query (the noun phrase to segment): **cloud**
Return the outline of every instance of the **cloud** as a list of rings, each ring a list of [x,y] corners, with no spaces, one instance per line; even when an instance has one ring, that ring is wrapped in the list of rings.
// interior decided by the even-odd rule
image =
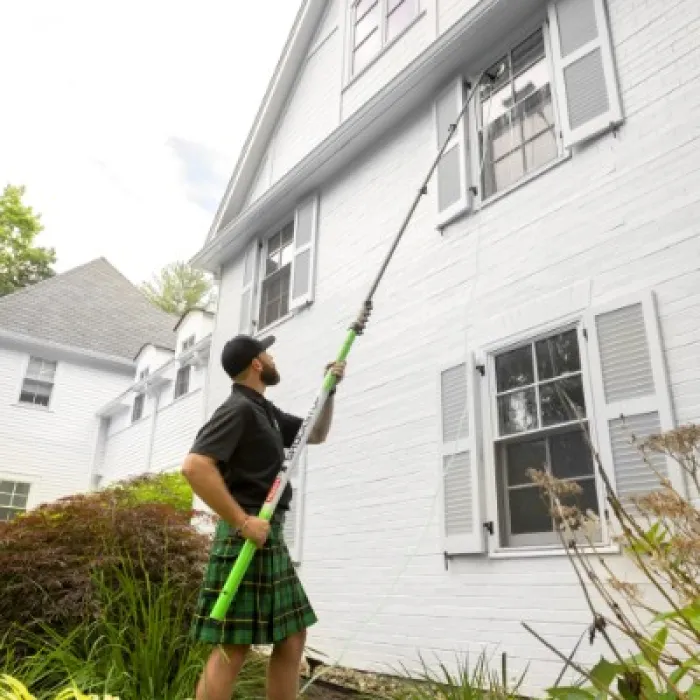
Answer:
[[[38,243],[56,247],[59,272],[103,254],[136,283],[172,260],[190,258],[203,244],[214,212],[261,100],[298,7],[298,0],[271,0],[261,3],[202,0],[195,4],[174,0],[125,0],[109,3],[86,0],[9,0],[3,4],[3,25],[13,28],[0,41],[0,63],[6,67],[3,76],[3,127],[0,131],[0,187],[7,182],[27,185],[26,199],[41,215],[46,230]]]

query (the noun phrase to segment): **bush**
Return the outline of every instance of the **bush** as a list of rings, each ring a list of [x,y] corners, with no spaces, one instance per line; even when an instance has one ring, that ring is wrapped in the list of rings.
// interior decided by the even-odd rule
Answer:
[[[169,505],[178,510],[188,512],[192,509],[193,501],[193,492],[188,482],[179,471],[153,474],[146,474],[127,480],[116,483],[104,489],[104,492],[111,493],[122,503],[126,505],[149,504],[162,504]]]
[[[8,523],[0,524],[0,638],[15,624],[30,630],[44,622],[59,634],[67,634],[81,625],[98,619],[104,614],[104,600],[100,598],[95,581],[98,574],[116,593],[119,585],[118,574],[124,571],[125,560],[133,563],[132,572],[138,581],[156,585],[166,579],[187,592],[197,591],[210,542],[189,523],[193,513],[166,504],[135,504],[119,490],[69,497],[36,509]]]

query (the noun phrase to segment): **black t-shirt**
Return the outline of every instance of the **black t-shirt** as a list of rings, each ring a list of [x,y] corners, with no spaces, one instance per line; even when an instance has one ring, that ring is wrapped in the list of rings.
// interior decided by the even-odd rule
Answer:
[[[234,384],[230,395],[216,410],[211,417],[198,432],[190,452],[215,459],[219,470],[231,494],[245,511],[256,516],[264,502],[275,478],[279,472],[285,457],[284,447],[290,447],[304,419],[283,412],[257,392],[245,386]],[[291,487],[288,483],[278,505],[278,511],[287,511],[292,495]]]

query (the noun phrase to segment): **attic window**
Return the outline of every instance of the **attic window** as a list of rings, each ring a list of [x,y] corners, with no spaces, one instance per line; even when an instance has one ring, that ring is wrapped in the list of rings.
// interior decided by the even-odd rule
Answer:
[[[352,8],[352,74],[356,74],[360,71],[389,43],[398,37],[410,24],[416,16],[418,11],[418,0],[356,0]]]
[[[195,343],[195,336],[196,335],[192,334],[182,342],[182,346],[181,350],[183,353],[193,346]]]

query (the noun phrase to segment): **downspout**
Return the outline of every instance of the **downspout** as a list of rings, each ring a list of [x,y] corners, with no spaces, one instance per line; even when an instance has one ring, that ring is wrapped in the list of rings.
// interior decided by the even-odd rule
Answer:
[[[153,395],[153,410],[150,423],[150,432],[147,447],[145,471],[151,474],[151,465],[153,454],[158,413],[160,404],[161,393],[161,389],[157,389]]]
[[[106,442],[108,427],[108,419],[103,416],[98,416],[98,423],[89,473],[88,491],[94,491],[99,490],[95,480],[103,476],[100,472],[103,465],[104,453]]]

